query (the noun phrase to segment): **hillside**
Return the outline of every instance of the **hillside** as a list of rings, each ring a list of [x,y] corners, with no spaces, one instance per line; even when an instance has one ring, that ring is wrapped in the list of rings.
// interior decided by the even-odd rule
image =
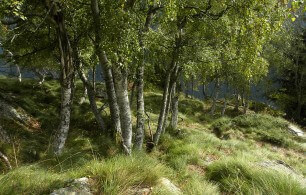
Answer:
[[[281,118],[275,117],[265,113],[257,113],[250,111],[245,116],[241,113],[235,113],[231,107],[227,110],[226,117],[208,115],[211,103],[180,96],[178,129],[167,129],[161,138],[160,144],[153,151],[141,152],[133,152],[132,156],[123,155],[117,143],[107,135],[101,133],[90,110],[90,106],[87,99],[81,106],[78,101],[81,97],[82,89],[81,83],[77,83],[75,98],[72,108],[71,125],[68,138],[62,155],[55,157],[51,152],[52,136],[59,122],[60,86],[56,81],[48,81],[41,85],[35,80],[25,80],[20,83],[13,79],[0,78],[0,100],[5,104],[12,106],[20,113],[28,117],[27,121],[15,119],[12,115],[4,117],[7,113],[0,114],[0,125],[7,134],[7,141],[1,136],[0,151],[7,156],[13,168],[10,171],[4,161],[0,163],[0,194],[49,194],[55,190],[70,185],[73,179],[85,177],[89,178],[89,190],[94,194],[284,194],[301,195],[306,193],[305,137],[299,137],[291,133],[288,129],[288,122]],[[162,93],[152,87],[145,90],[145,108],[147,115],[145,130],[147,143],[155,130],[162,99]],[[132,106],[133,120],[136,120],[136,102]],[[110,113],[107,108],[101,115],[105,116]],[[219,102],[216,113],[220,113],[221,106]],[[101,100],[99,107],[106,100]]]

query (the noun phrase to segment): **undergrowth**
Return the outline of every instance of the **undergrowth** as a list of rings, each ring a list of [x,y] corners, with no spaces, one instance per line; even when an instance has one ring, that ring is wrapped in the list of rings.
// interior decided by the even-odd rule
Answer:
[[[0,123],[7,129],[13,139],[12,143],[1,143],[0,148],[11,160],[14,169],[10,171],[0,168],[4,172],[0,176],[0,194],[48,194],[55,189],[63,187],[73,179],[85,176],[91,178],[92,190],[98,194],[129,194],[131,189],[146,187],[153,187],[153,194],[171,194],[166,188],[158,183],[160,178],[165,177],[169,179],[182,190],[183,194],[303,194],[305,189],[292,179],[277,173],[261,169],[256,166],[256,160],[281,160],[285,161],[299,172],[306,175],[306,167],[301,146],[303,139],[297,139],[287,131],[287,121],[269,115],[259,114],[238,115],[229,109],[227,117],[212,116],[208,114],[209,102],[204,103],[199,100],[180,97],[179,129],[166,128],[166,133],[162,135],[159,146],[150,153],[134,153],[131,157],[122,155],[120,149],[110,136],[101,133],[98,129],[90,109],[88,100],[80,106],[75,100],[72,111],[71,128],[62,156],[54,157],[50,152],[54,131],[57,127],[58,121],[60,87],[56,81],[49,81],[40,86],[31,80],[25,80],[20,84],[10,79],[0,79],[0,86],[1,92],[10,96],[12,103],[21,107],[39,121],[41,125],[40,131],[31,131],[24,126],[7,119],[0,119]],[[160,91],[147,89],[145,96],[147,113],[150,117],[151,129],[154,133],[162,98]],[[82,88],[81,83],[77,82],[76,99],[81,98]],[[151,135],[146,122],[146,129],[147,141]],[[134,103],[132,107],[135,121],[136,109]],[[102,115],[107,120],[108,109]],[[101,106],[104,100],[96,102]],[[218,104],[217,110],[222,107]]]

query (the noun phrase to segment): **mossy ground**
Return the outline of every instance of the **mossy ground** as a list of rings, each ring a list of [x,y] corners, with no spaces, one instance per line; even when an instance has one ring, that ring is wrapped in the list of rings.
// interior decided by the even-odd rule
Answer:
[[[180,188],[186,194],[305,194],[305,190],[291,178],[281,176],[277,173],[253,168],[253,163],[269,160],[282,160],[291,166],[299,173],[306,175],[305,150],[303,146],[305,140],[297,139],[285,131],[286,121],[282,119],[263,114],[242,115],[234,112],[231,106],[228,111],[225,119],[218,114],[211,116],[207,113],[211,103],[193,99],[186,99],[181,95],[179,109],[179,131],[174,129],[168,129],[161,139],[160,145],[151,153],[135,153],[130,157],[121,155],[120,149],[109,135],[103,135],[98,129],[88,103],[78,105],[78,100],[82,91],[81,83],[77,83],[76,95],[72,110],[71,127],[64,152],[60,157],[55,157],[50,154],[53,135],[59,120],[58,115],[60,103],[60,88],[57,81],[49,81],[40,86],[33,80],[25,80],[20,84],[15,79],[0,78],[0,92],[8,95],[13,103],[23,108],[40,122],[42,128],[37,131],[32,131],[13,121],[1,119],[1,123],[6,129],[15,144],[0,144],[0,148],[9,158],[15,169],[9,172],[4,168],[4,164],[0,164],[1,171],[0,180],[0,194],[47,194],[58,188],[63,187],[69,180],[85,176],[93,179],[93,191],[104,194],[126,194],[130,188],[154,186],[160,177],[167,177]],[[158,90],[146,89],[145,96],[146,110],[150,118],[150,129],[146,122],[146,135],[149,140],[151,130],[154,134],[156,127],[162,95]],[[167,194],[163,189],[153,188],[153,194]],[[108,109],[102,114],[107,121]],[[135,116],[136,105],[134,101],[132,108]],[[221,103],[217,108],[217,114],[221,111]],[[103,100],[99,100],[99,105],[103,105]]]

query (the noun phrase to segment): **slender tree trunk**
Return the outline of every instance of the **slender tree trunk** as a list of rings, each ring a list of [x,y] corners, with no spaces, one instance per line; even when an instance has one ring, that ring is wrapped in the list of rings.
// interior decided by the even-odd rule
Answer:
[[[170,88],[171,77],[173,73],[178,65],[177,63],[179,58],[181,45],[182,43],[182,37],[183,29],[187,21],[185,17],[181,22],[178,22],[178,28],[179,30],[177,35],[179,35],[175,37],[175,46],[173,49],[172,57],[172,61],[169,67],[169,70],[167,70],[167,75],[166,75],[164,91],[163,96],[163,102],[158,121],[157,129],[153,137],[154,146],[156,146],[158,143],[163,129],[163,125],[165,120],[166,109],[168,100],[168,95]]]
[[[194,76],[192,76],[191,90],[191,96],[194,97],[195,97],[194,94]]]
[[[41,70],[44,72],[40,72],[42,71],[38,69],[34,69],[34,71],[36,75],[39,79],[39,85],[42,85],[44,83],[46,75],[45,72],[45,70]]]
[[[106,131],[105,123],[98,109],[95,98],[95,93],[93,89],[93,87],[88,80],[86,75],[84,71],[80,62],[78,61],[79,62],[75,63],[75,67],[81,80],[82,81],[85,88],[86,89],[90,104],[91,109],[95,117],[95,118],[100,130],[102,131]],[[74,54],[77,55],[79,54]]]
[[[178,112],[179,96],[180,90],[179,90],[182,87],[178,86],[176,87],[178,90],[175,90],[174,94],[173,92],[172,105],[172,109],[171,122],[170,124],[172,129],[176,129],[178,124]]]
[[[157,145],[161,134],[165,118],[166,109],[167,103],[168,99],[167,101],[169,90],[170,81],[171,77],[171,73],[167,73],[166,82],[164,88],[163,96],[162,107],[160,111],[158,122],[158,124],[156,132],[153,137],[153,141],[155,145]]]
[[[167,128],[167,124],[169,112],[171,103],[172,95],[173,88],[171,84],[170,84],[168,93],[167,97],[166,108],[164,120],[162,127],[162,134],[164,133],[166,128]]]
[[[241,104],[244,108],[245,102],[245,94],[244,89],[241,95]]]
[[[135,144],[135,148],[139,150],[143,147],[142,146],[144,138],[144,125],[145,121],[144,114],[145,116],[144,103],[144,99],[143,92],[144,84],[143,80],[144,72],[144,66],[142,65],[138,67],[137,74],[137,120],[136,129]]]
[[[137,69],[137,73],[136,78],[137,76],[137,122],[136,127],[135,144],[135,148],[140,150],[142,147],[143,142],[145,134],[144,133],[145,114],[144,101],[144,96],[143,92],[144,88],[144,66],[146,61],[145,56],[145,52],[146,52],[143,40],[145,38],[145,34],[149,29],[149,27],[153,19],[153,17],[157,10],[153,6],[155,5],[155,1],[153,1],[148,10],[145,23],[142,30],[140,31],[139,36],[139,44],[142,49],[142,62]]]
[[[224,102],[223,107],[221,113],[222,116],[224,116],[226,111],[227,105],[227,99],[228,87],[228,83],[226,83],[224,95]]]
[[[94,65],[92,69],[92,87],[94,92],[96,92],[96,65]]]
[[[131,90],[130,101],[130,107],[132,108],[134,98],[135,94],[135,89],[137,84],[134,82]]]
[[[87,95],[88,97],[88,92],[87,88],[84,83],[83,81],[83,93],[80,99],[79,103],[80,105],[84,103],[86,100]]]
[[[60,123],[55,137],[54,144],[54,152],[57,156],[61,154],[65,144],[68,134],[70,123],[71,108],[72,98],[72,91],[74,75],[73,64],[73,56],[69,38],[68,39],[68,34],[66,30],[65,22],[63,13],[59,2],[51,1],[46,1],[47,7],[51,10],[50,13],[51,18],[53,19],[56,25],[57,34],[58,42],[58,46],[60,55],[61,75],[60,79],[61,89],[61,100]]]
[[[18,65],[14,65],[16,66],[16,70],[17,76],[19,82],[22,82],[22,77],[21,73],[20,68]]]
[[[0,159],[2,159],[5,163],[9,170],[13,169],[12,168],[12,167],[9,160],[6,155],[4,155],[0,150]]]
[[[240,103],[238,90],[236,88],[235,95],[235,109],[233,109],[237,112],[239,112],[239,105]]]
[[[243,95],[243,101],[244,99],[243,104],[243,113],[246,114],[248,109],[249,104],[248,99],[246,94]]]
[[[117,134],[116,136],[120,138],[117,139],[120,139],[121,135],[121,129],[120,116],[120,112],[117,100],[117,96],[116,94],[114,82],[113,75],[112,71],[108,66],[104,68],[104,66],[103,66],[105,82],[106,84],[106,90],[110,107],[111,121],[112,119],[113,127],[114,129]],[[106,55],[103,58],[107,60]]]
[[[174,97],[176,90],[176,83],[178,78],[179,72],[179,66],[177,65],[176,64],[175,69],[171,77],[169,89],[167,101],[166,111],[165,116],[162,132],[163,133],[164,133],[167,126],[168,114],[169,114],[172,103],[172,98]]]
[[[188,84],[186,82],[184,86],[185,86],[185,91],[184,89],[185,95],[186,100],[188,97]]]
[[[211,109],[211,113],[209,114],[214,115],[216,108],[216,102],[218,98],[219,88],[219,81],[217,78],[214,89],[213,101]]]
[[[127,71],[125,68],[121,70],[117,69],[119,68],[114,68],[113,70],[114,74],[114,78],[118,104],[119,106],[120,114],[120,118],[122,131],[123,147],[126,153],[130,155],[131,154],[132,146],[132,119],[131,112],[128,95],[128,86],[127,75]]]
[[[72,82],[71,78],[67,78],[67,79],[61,81],[61,107],[60,118],[60,122],[56,136],[54,142],[54,152],[57,156],[61,154],[65,144],[65,142],[67,138],[70,125],[71,106],[72,100]]]
[[[203,82],[202,86],[203,100],[206,100],[207,99],[206,86],[204,82]]]
[[[227,106],[227,99],[228,98],[224,97],[224,102],[221,114],[223,117],[225,114],[225,113]]]
[[[91,0],[91,4],[92,14],[94,22],[95,32],[95,43],[94,41],[95,51],[101,65],[106,85],[106,91],[108,96],[108,100],[110,109],[111,118],[113,125],[114,128],[116,132],[116,137],[121,137],[121,133],[120,114],[115,90],[113,77],[110,63],[107,58],[106,54],[103,50],[101,44],[102,44],[101,35],[102,35],[100,27],[101,27],[100,14],[98,0]]]

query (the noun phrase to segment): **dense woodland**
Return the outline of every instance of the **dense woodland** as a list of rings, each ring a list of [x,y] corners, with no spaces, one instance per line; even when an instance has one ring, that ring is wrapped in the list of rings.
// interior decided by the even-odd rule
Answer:
[[[73,146],[69,139],[91,132],[88,140],[99,140],[96,144],[97,148],[83,153],[98,154],[110,159],[105,166],[118,162],[133,164],[133,159],[143,158],[149,169],[153,166],[159,166],[155,158],[162,159],[171,164],[180,152],[166,151],[172,147],[182,147],[186,144],[197,144],[196,138],[228,140],[231,133],[230,129],[249,129],[235,135],[235,139],[245,133],[263,142],[296,150],[296,161],[305,162],[305,158],[301,157],[304,151],[304,138],[295,139],[285,133],[277,134],[278,129],[284,129],[287,123],[284,119],[272,117],[282,117],[305,128],[306,120],[306,7],[303,0],[286,1],[282,0],[166,0],[69,0],[0,0],[0,46],[3,51],[0,56],[4,66],[16,66],[19,73],[16,78],[2,76],[0,80],[0,119],[0,139],[3,143],[11,123],[7,118],[14,118],[13,107],[18,105],[33,116],[29,123],[32,128],[48,132],[37,137],[21,136],[21,142],[35,143],[40,141],[46,156],[42,157],[31,149],[30,160],[21,160],[16,153],[16,147],[13,141],[0,145],[0,157],[9,169],[18,168],[18,160],[27,163],[42,162],[49,158],[60,159],[67,154],[74,155],[69,151]],[[305,194],[304,188],[294,187],[277,192],[264,185],[252,192],[236,176],[239,190],[222,180],[220,192],[250,194]],[[138,180],[122,186],[101,178],[95,185],[103,185],[97,190],[97,194],[134,194],[123,190],[130,185],[137,185]],[[259,83],[264,83],[266,97],[274,103],[274,107],[250,99],[252,87]],[[197,131],[187,136],[182,128],[197,128],[198,122],[205,128],[212,128],[216,138],[211,138],[211,134],[197,135]],[[185,90],[191,83],[193,88],[203,87],[204,100],[199,100],[189,94],[184,95]],[[188,190],[201,184],[192,183],[184,193],[189,194],[217,194],[215,187],[199,189],[202,193]],[[37,78],[23,79],[19,69],[30,71],[35,74]],[[106,145],[113,148],[119,156],[113,159],[111,154],[103,155]],[[218,182],[219,175],[212,171],[208,174],[212,182]],[[0,194],[14,194],[14,190],[1,192],[1,179],[10,177],[4,175],[0,180]],[[44,187],[41,191],[26,191],[31,194],[49,193]],[[208,85],[213,86],[213,92],[208,96],[205,92]],[[219,169],[222,172],[220,163],[204,171]],[[305,175],[305,166],[295,164]],[[97,73],[103,76],[103,83],[96,79]],[[270,128],[272,133],[265,133],[262,128]],[[194,154],[195,148],[188,148],[187,152]],[[156,174],[168,171],[156,168]],[[174,171],[181,164],[174,162]],[[229,161],[235,167],[238,160]],[[107,172],[107,168],[100,168],[101,172]],[[256,115],[255,112],[260,112],[268,115]],[[18,123],[27,124],[22,118]],[[270,87],[277,82],[278,88]],[[224,93],[220,99],[221,87]],[[105,188],[109,185],[119,188]],[[250,179],[249,186],[255,185]],[[93,155],[97,162],[98,157]]]

